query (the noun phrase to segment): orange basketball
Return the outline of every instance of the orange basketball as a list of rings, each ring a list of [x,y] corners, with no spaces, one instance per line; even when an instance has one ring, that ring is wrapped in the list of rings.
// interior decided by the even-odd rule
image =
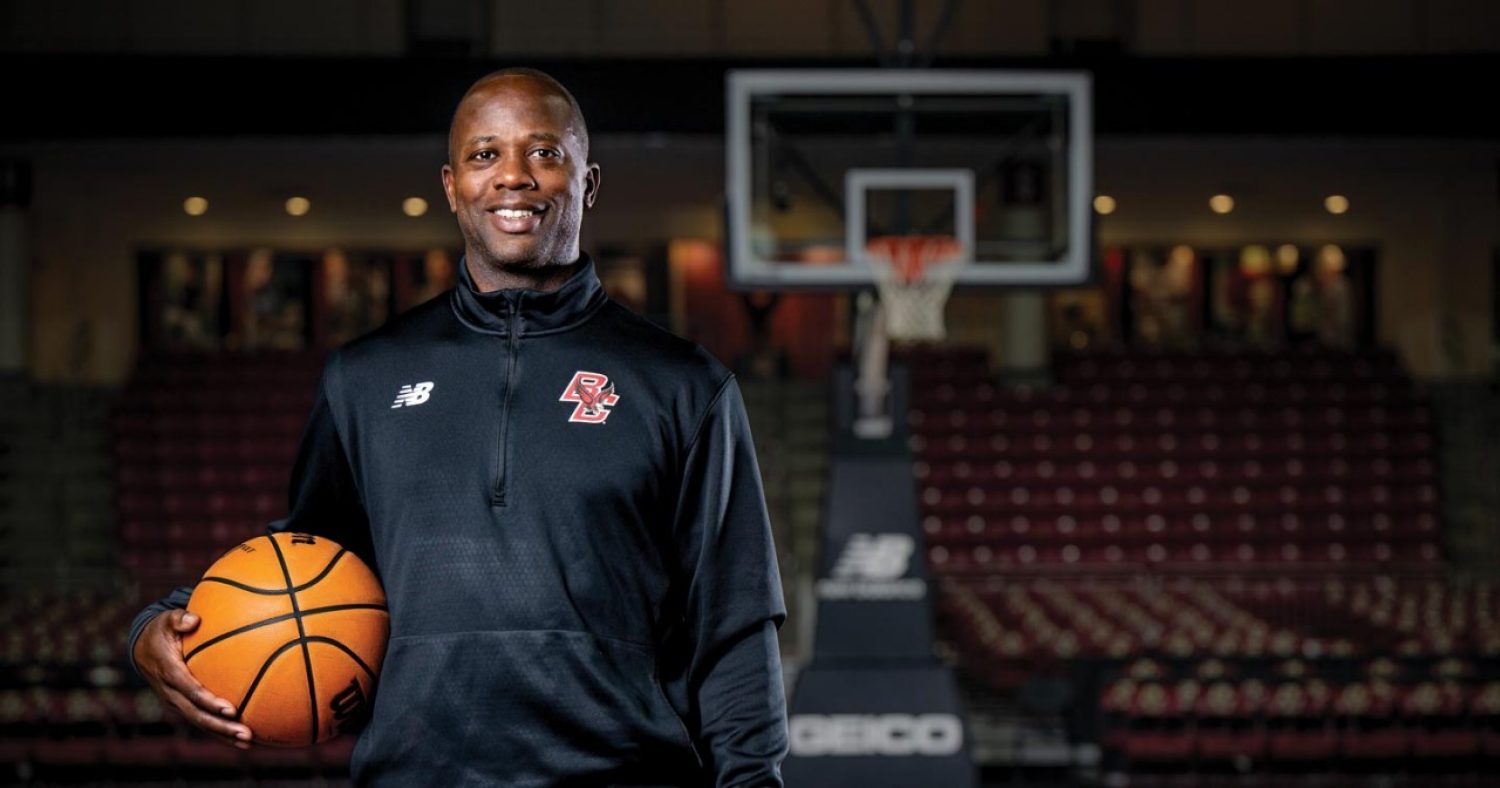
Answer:
[[[357,556],[322,536],[280,533],[252,538],[234,548],[212,565],[197,585],[186,608],[200,617],[199,628],[182,639],[187,667],[208,690],[236,705],[240,720],[252,729],[257,743],[291,747],[312,745],[360,724],[367,713],[390,631],[385,594],[373,572]]]

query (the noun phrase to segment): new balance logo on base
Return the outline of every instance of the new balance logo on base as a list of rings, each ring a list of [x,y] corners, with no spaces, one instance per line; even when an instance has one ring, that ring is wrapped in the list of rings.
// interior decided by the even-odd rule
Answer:
[[[415,406],[427,402],[434,387],[434,382],[423,382],[415,384],[402,385],[393,404],[392,409],[408,406]]]
[[[892,533],[884,534],[855,533],[851,536],[832,571],[833,577],[841,579],[888,580],[902,576],[906,573],[914,548],[914,541],[909,535]]]
[[[922,578],[905,578],[916,546],[913,536],[897,533],[854,533],[850,537],[828,577],[816,583],[817,596],[824,599],[919,599],[925,597],[925,583]]]

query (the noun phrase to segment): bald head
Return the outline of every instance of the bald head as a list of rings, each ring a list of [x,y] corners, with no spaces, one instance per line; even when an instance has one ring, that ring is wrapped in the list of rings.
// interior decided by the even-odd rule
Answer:
[[[581,107],[570,91],[553,77],[537,69],[521,67],[511,67],[489,73],[475,81],[468,89],[458,103],[450,122],[448,145],[450,165],[454,160],[454,155],[459,145],[454,135],[460,124],[460,118],[467,112],[472,112],[478,104],[493,99],[506,83],[517,81],[529,81],[542,92],[565,102],[571,115],[568,130],[580,147],[583,157],[587,160],[590,144],[589,134]]]

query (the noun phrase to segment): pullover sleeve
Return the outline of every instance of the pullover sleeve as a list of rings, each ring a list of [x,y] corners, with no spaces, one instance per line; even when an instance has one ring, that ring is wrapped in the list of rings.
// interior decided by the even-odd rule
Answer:
[[[785,701],[776,630],[786,617],[779,573],[753,442],[738,385],[730,376],[705,415],[686,456],[674,531],[688,577],[686,589],[687,685],[695,743],[717,786],[781,786],[780,766],[788,747]]]
[[[318,388],[312,410],[300,439],[289,487],[289,516],[268,524],[269,533],[288,531],[317,534],[332,539],[361,557],[372,569],[376,567],[366,513],[336,422],[331,402],[339,393],[336,355],[329,360]],[[133,620],[127,638],[127,657],[132,668],[139,672],[134,661],[134,645],[147,624],[161,613],[186,607],[194,586],[179,586],[166,596],[148,605]]]

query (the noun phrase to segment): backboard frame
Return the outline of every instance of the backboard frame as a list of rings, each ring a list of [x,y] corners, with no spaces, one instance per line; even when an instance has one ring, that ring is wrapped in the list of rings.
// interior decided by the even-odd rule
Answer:
[[[1067,252],[1057,261],[1024,261],[972,259],[956,284],[987,286],[1070,286],[1089,281],[1093,254],[1092,207],[1093,156],[1092,79],[1086,72],[1000,70],[893,69],[773,70],[731,70],[726,76],[726,249],[728,281],[734,289],[847,289],[874,285],[872,273],[857,260],[847,259],[854,242],[846,239],[846,259],[818,266],[786,265],[757,255],[752,236],[751,104],[755,96],[776,95],[931,93],[949,94],[1044,93],[1066,96],[1069,115],[1067,189]],[[846,235],[852,238],[855,224],[846,217]]]

